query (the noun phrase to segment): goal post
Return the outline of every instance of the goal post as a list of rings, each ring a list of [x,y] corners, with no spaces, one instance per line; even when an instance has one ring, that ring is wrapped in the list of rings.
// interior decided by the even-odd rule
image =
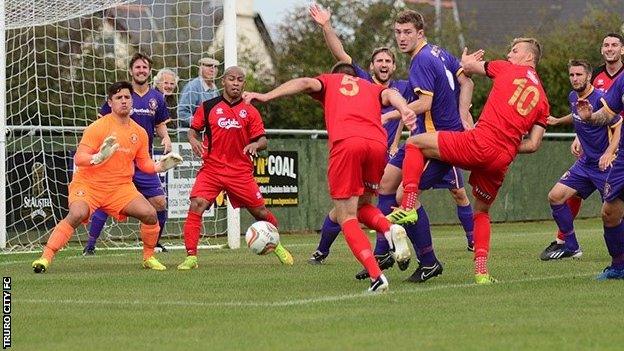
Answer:
[[[220,69],[237,64],[236,0],[55,0],[43,2],[28,0],[0,0],[0,154],[0,250],[4,252],[39,250],[46,241],[54,225],[67,214],[67,188],[73,169],[73,155],[85,127],[95,120],[99,108],[105,100],[106,89],[112,82],[129,79],[127,65],[130,57],[136,52],[146,53],[154,61],[151,80],[162,67],[172,69],[180,77],[174,101],[178,101],[182,87],[198,75],[198,60],[203,57],[212,57],[224,63]],[[227,236],[227,247],[240,248],[241,233],[239,211],[232,208],[226,200],[206,215],[202,232],[202,246],[215,244],[217,236]],[[109,219],[97,247],[141,247],[137,221],[118,223]],[[175,214],[170,209],[163,242],[179,243],[186,214],[181,212],[184,207],[188,208],[188,195],[168,193],[169,199],[176,198]],[[182,191],[169,183],[170,179],[184,180],[177,184],[187,193],[201,161],[190,153],[186,169],[174,173],[169,171],[164,178],[168,192]],[[81,243],[87,239],[87,227],[80,226],[73,237]],[[175,143],[180,148],[187,148],[188,142],[183,138]],[[155,152],[159,151],[160,145],[155,141]],[[170,134],[185,134],[170,130]],[[225,34],[217,40],[218,33]]]

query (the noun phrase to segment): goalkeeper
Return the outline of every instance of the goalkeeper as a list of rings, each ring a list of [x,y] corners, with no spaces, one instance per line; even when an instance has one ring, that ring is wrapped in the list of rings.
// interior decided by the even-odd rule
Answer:
[[[74,159],[76,170],[68,189],[69,195],[69,211],[66,217],[57,224],[44,248],[42,256],[31,264],[36,274],[45,272],[49,267],[56,252],[68,242],[75,230],[81,223],[86,223],[95,209],[100,209],[119,220],[123,220],[128,216],[136,218],[141,222],[140,231],[143,243],[143,267],[156,270],[167,269],[154,256],[154,249],[158,238],[159,226],[155,209],[144,196],[139,193],[132,181],[135,167],[146,173],[152,174],[165,171],[174,167],[183,160],[178,154],[169,153],[156,163],[151,159],[148,150],[148,137],[146,131],[129,117],[132,107],[132,85],[127,82],[116,82],[108,90],[108,102],[111,107],[112,112],[94,122],[86,128],[75,155]]]

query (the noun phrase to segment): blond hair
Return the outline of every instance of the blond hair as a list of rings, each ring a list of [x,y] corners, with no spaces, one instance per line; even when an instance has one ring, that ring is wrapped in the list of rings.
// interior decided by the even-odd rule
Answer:
[[[511,47],[513,47],[517,44],[522,43],[527,43],[529,48],[529,49],[533,55],[533,59],[535,66],[537,66],[542,55],[542,51],[541,46],[537,40],[538,39],[526,37],[526,38],[514,38],[511,44]]]

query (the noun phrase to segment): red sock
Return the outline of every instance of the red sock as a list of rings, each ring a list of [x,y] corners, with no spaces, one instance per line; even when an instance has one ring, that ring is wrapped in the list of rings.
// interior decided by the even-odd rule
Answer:
[[[160,227],[158,223],[152,225],[141,223],[140,228],[140,232],[143,243],[143,259],[145,260],[153,256],[154,252],[155,245],[157,244]]]
[[[370,204],[366,204],[361,207],[357,210],[358,221],[364,224],[370,229],[372,229],[378,232],[384,233],[389,231],[391,224],[388,220],[378,208]]]
[[[277,219],[271,211],[267,210],[267,213],[266,218],[262,219],[272,224],[277,228],[279,228],[278,221]]]
[[[405,152],[405,156],[403,164],[403,180],[404,192],[401,206],[404,208],[410,209],[415,207],[416,197],[421,176],[424,170],[425,160],[423,153],[419,148],[412,144],[406,144]]]
[[[197,248],[199,240],[201,228],[202,220],[201,214],[195,212],[189,211],[183,229],[184,239],[187,255],[192,256],[197,256]]]
[[[486,259],[489,253],[490,235],[491,237],[490,219],[489,214],[484,212],[475,212],[473,217],[474,219],[474,254],[475,260],[479,257],[485,257]]]
[[[575,196],[571,196],[566,202],[571,211],[573,218],[576,218],[580,210],[582,202],[582,198]],[[560,231],[558,229],[557,235],[557,239],[562,240],[560,241],[565,241],[564,234]]]
[[[55,227],[44,248],[42,256],[50,262],[51,262],[56,252],[65,246],[73,234],[75,229],[65,220],[61,220]]]
[[[381,271],[373,254],[370,243],[364,232],[363,232],[356,218],[351,218],[344,222],[341,225],[345,239],[354,256],[366,269],[373,280],[377,279],[381,275]]]

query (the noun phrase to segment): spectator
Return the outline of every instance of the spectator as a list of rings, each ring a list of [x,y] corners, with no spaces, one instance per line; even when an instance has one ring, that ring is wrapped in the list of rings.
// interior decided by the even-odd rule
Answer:
[[[217,75],[219,62],[213,58],[203,58],[199,60],[199,76],[191,80],[182,90],[177,111],[178,121],[178,127],[189,127],[191,119],[197,107],[203,102],[219,96],[219,91],[215,83],[215,79]]]
[[[164,67],[163,69],[159,70],[153,81],[153,87],[163,93],[169,113],[170,125],[173,129],[177,129],[178,125],[177,116],[177,98],[174,92],[176,90],[179,79],[178,75],[172,70]]]

